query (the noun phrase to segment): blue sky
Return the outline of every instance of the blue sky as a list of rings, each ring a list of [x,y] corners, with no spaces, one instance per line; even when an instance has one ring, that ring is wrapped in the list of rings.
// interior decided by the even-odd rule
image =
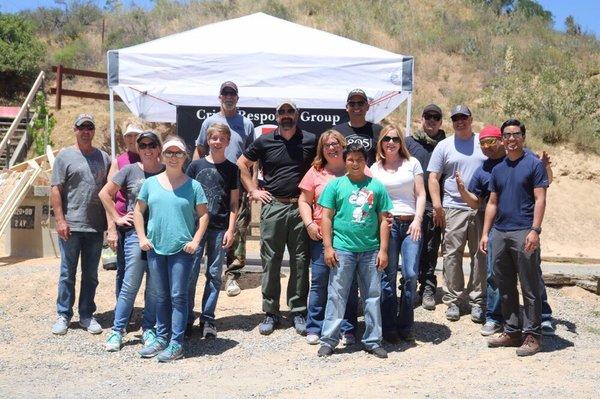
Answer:
[[[577,23],[581,25],[584,31],[595,33],[596,37],[600,39],[600,0],[537,0],[544,8],[552,12],[554,19],[556,29],[564,31],[564,20],[569,15],[573,15]],[[56,6],[55,0],[0,0],[0,12],[14,12],[25,9],[30,9],[43,6],[48,7]],[[123,0],[124,5],[129,5],[132,3],[145,7],[151,7],[153,0]],[[105,5],[105,0],[92,0],[101,7]]]

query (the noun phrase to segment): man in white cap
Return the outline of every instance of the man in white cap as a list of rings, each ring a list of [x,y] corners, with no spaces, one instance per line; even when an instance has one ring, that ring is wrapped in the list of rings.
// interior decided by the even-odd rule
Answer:
[[[75,119],[74,128],[76,139],[75,145],[62,149],[55,159],[51,181],[51,201],[55,217],[61,257],[60,276],[58,286],[57,308],[58,318],[52,329],[53,334],[66,335],[72,315],[75,298],[75,281],[78,261],[81,255],[81,282],[78,308],[80,326],[93,334],[101,333],[102,329],[93,316],[96,309],[94,300],[96,288],[98,284],[98,267],[103,241],[103,236],[107,226],[105,212],[98,195],[100,189],[105,185],[111,158],[104,152],[92,146],[92,142],[95,132],[95,123],[92,115],[82,114]]]
[[[226,124],[230,129],[231,133],[230,143],[225,150],[225,155],[228,160],[235,164],[242,153],[254,139],[254,126],[252,122],[237,111],[237,103],[239,99],[237,86],[234,82],[226,81],[221,84],[219,96],[220,106],[220,112],[207,117],[202,124],[196,143],[196,150],[193,156],[194,161],[208,154],[207,137],[207,129],[216,123]],[[227,267],[225,271],[226,279],[225,289],[228,296],[236,296],[242,291],[237,281],[245,264],[246,254],[246,237],[251,217],[251,206],[248,197],[239,183],[241,191],[239,209],[236,220],[236,227],[234,237],[234,241],[227,254]]]
[[[299,115],[297,106],[291,100],[284,100],[276,108],[277,129],[259,137],[246,149],[238,161],[241,179],[251,198],[262,203],[260,232],[261,238],[261,258],[263,270],[262,283],[263,310],[267,315],[259,327],[259,332],[264,335],[271,334],[279,322],[280,275],[281,263],[286,245],[289,253],[290,275],[287,290],[287,302],[293,316],[293,320],[296,331],[302,335],[306,335],[306,324],[305,319],[309,281],[308,236],[298,209],[299,183],[310,167],[315,155],[316,147],[316,135],[300,129],[297,125]],[[255,162],[259,162],[263,172],[264,189],[260,189],[252,178],[251,169]]]

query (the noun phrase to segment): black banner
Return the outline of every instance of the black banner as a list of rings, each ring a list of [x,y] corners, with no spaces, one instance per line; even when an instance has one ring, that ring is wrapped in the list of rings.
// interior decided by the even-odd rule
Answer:
[[[220,107],[190,106],[177,106],[177,134],[183,138],[191,149],[195,147],[195,141],[199,133],[202,124],[205,119],[214,114],[220,112]],[[345,109],[300,109],[300,114],[298,124],[301,129],[320,135],[324,131],[348,119],[347,113]],[[249,119],[254,124],[255,128],[260,128],[267,125],[264,132],[270,131],[269,126],[273,128],[276,124],[275,112],[274,108],[238,108],[238,112]]]

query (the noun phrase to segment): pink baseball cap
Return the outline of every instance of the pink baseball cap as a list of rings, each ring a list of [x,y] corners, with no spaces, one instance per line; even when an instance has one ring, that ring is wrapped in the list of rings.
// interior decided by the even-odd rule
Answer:
[[[479,134],[479,139],[491,138],[495,138],[500,139],[501,137],[501,133],[500,128],[494,125],[485,125]]]

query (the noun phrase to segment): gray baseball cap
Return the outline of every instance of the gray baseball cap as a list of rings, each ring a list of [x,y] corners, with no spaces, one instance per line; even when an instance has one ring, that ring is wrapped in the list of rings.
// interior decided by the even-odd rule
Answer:
[[[457,115],[462,115],[471,116],[471,112],[469,108],[465,105],[458,105],[454,107],[451,112],[451,118]]]
[[[435,113],[440,115],[441,117],[442,115],[442,111],[440,107],[435,104],[428,104],[423,110],[422,115],[424,115],[428,113]]]
[[[76,117],[74,124],[77,128],[78,127],[82,126],[85,122],[89,122],[95,126],[95,123],[93,115],[89,114],[81,114]]]

